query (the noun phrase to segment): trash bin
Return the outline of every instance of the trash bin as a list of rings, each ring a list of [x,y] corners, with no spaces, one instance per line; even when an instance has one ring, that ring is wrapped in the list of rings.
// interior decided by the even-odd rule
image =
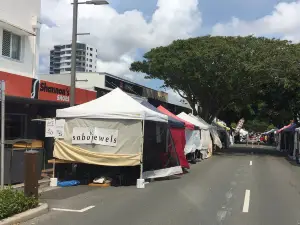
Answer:
[[[24,182],[24,154],[27,150],[22,148],[22,149],[18,148],[14,149],[9,148],[5,148],[5,152],[4,161],[5,161],[4,168],[4,184],[6,185],[22,183]],[[43,163],[43,149],[38,149],[38,162],[37,173],[41,176],[42,169]],[[1,163],[0,161],[0,165],[1,167]]]

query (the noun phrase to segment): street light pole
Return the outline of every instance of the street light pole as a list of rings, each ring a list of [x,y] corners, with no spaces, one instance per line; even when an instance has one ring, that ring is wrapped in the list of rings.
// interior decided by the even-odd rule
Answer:
[[[75,104],[75,99],[76,81],[76,60],[77,42],[77,30],[78,12],[78,0],[73,0],[73,21],[72,38],[71,63],[71,78],[70,97],[70,106],[74,106]]]
[[[76,62],[77,42],[77,35],[85,35],[90,33],[77,33],[78,12],[78,5],[81,4],[101,5],[105,5],[110,4],[105,0],[90,0],[83,2],[78,2],[78,0],[73,0],[73,21],[72,36],[71,63],[71,75],[70,94],[70,106],[74,106],[76,101],[75,102],[76,84]]]
[[[1,185],[0,185],[2,190],[4,187],[4,179],[5,159],[4,161],[5,154],[5,150],[4,146],[5,142],[5,82],[6,81],[2,80],[0,86],[1,84],[1,156],[1,182],[0,180]]]

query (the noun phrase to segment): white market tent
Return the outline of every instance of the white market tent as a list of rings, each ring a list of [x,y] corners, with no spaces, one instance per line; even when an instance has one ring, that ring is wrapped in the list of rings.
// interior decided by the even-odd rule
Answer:
[[[245,130],[241,128],[239,132],[240,134],[240,135],[244,136],[248,135],[248,131]]]
[[[198,148],[196,149],[203,150],[207,150],[209,147],[209,145],[211,142],[212,141],[210,137],[209,127],[204,124],[195,118],[192,117],[183,112],[177,115],[177,116],[199,127],[201,131],[201,143],[200,148]]]
[[[165,115],[154,111],[142,105],[135,100],[120,89],[116,87],[116,89],[101,97],[86,103],[79,105],[67,108],[61,109],[56,110],[56,117],[61,118],[96,118],[109,119],[144,120],[148,120],[167,123],[169,118]]]
[[[196,119],[203,124],[203,125],[208,127],[213,139],[214,144],[220,148],[222,148],[222,143],[219,137],[217,130],[217,128],[209,124],[204,120],[201,117],[192,115],[193,114],[190,114],[188,115]]]
[[[154,111],[142,105],[120,89],[118,88],[99,98],[83,104],[63,109],[56,110],[56,117],[65,119],[64,134],[64,139],[56,139],[53,153],[54,157],[64,160],[79,162],[90,164],[109,166],[132,166],[141,165],[141,177],[148,178],[182,173],[181,167],[171,168],[170,170],[150,171],[143,172],[143,164],[141,159],[143,158],[145,120],[148,121],[160,122],[156,125],[168,123],[168,116]],[[84,129],[97,128],[93,132],[98,134],[100,131],[100,136],[107,140],[113,139],[114,136],[116,140],[113,146],[106,143],[102,144],[82,143],[84,144],[74,144],[74,128],[80,128],[81,132],[79,136],[84,135],[90,135],[91,131],[86,132]]]
[[[299,163],[299,157],[300,141],[300,128],[296,128],[295,130],[294,137],[294,141],[293,154],[292,158],[293,156],[293,160],[297,160],[297,163]],[[275,132],[275,129],[274,130]]]

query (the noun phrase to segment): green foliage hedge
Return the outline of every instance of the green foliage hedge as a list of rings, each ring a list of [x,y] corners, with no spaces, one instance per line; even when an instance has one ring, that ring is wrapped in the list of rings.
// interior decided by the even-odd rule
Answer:
[[[7,188],[9,189],[0,190],[0,220],[1,220],[14,215],[25,211],[34,208],[38,206],[38,199],[37,199],[33,197],[26,197],[23,192],[15,190],[11,188]]]

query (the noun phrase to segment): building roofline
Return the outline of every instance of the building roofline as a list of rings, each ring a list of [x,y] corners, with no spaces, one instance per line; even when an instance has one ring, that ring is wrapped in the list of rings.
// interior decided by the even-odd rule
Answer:
[[[22,28],[18,26],[8,22],[4,20],[0,19],[0,24],[6,25],[7,26],[12,29],[16,29],[20,31],[21,33],[31,36],[36,36],[35,32],[30,31]]]
[[[119,77],[106,72],[76,72],[79,73],[95,73],[101,75],[105,75],[121,80],[129,83],[143,88],[147,88],[151,90],[159,92],[163,92],[163,93],[167,94],[169,93],[160,90],[156,90],[152,88],[147,87],[133,82]],[[53,76],[58,75],[70,75],[70,73],[65,73],[61,74],[39,74],[42,75],[55,75]]]
[[[143,88],[147,88],[158,92],[162,92],[167,94],[169,93],[159,90],[155,90],[155,89],[144,86],[137,83],[135,83],[129,80],[124,79],[106,72],[94,72],[97,73],[110,76],[117,79],[130,83]]]
[[[59,46],[72,45],[71,41],[70,43],[59,44],[53,45],[53,46],[50,51],[51,51],[52,49],[53,51],[55,46]],[[83,44],[89,47],[94,47],[92,48],[98,49],[93,45],[81,42],[75,42],[78,44]]]
[[[119,77],[106,72],[78,72],[76,73],[87,74],[91,73],[89,74],[105,75],[118,79],[143,88],[147,88],[154,91],[158,92],[162,92],[168,95],[170,95],[166,92],[157,90],[141,85],[125,79]],[[177,104],[169,101],[169,98],[167,103],[178,107],[182,107],[188,109],[193,109],[187,104]],[[60,76],[70,76],[70,73],[52,74],[46,73],[48,74],[38,74],[42,76],[44,75],[53,76],[59,75]],[[112,89],[106,87],[102,87],[100,88],[109,91]],[[99,88],[101,87],[97,87],[95,88]]]

